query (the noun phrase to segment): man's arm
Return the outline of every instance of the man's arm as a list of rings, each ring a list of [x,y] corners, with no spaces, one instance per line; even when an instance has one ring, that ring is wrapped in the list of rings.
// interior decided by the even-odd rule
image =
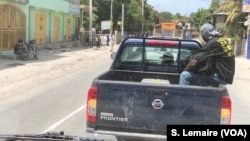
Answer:
[[[197,65],[198,63],[199,62],[195,59],[191,59],[184,69],[184,70],[189,71],[193,70]]]

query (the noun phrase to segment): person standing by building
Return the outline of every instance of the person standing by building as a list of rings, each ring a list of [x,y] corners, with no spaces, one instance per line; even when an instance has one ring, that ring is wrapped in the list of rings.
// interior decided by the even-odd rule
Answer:
[[[109,39],[109,34],[107,34],[106,37],[106,45],[109,46],[110,38]]]
[[[100,48],[100,41],[101,43],[100,35],[97,34],[95,37],[95,42],[96,48]]]
[[[85,41],[89,47],[89,34],[87,34],[85,40]]]
[[[109,40],[110,44],[109,42],[110,46],[110,51],[112,52],[113,51],[113,47],[115,43],[115,39],[113,35],[114,34],[110,34]]]

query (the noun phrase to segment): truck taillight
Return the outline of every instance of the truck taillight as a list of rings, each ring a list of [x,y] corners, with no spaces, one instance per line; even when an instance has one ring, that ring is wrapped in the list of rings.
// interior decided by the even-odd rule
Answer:
[[[97,87],[91,87],[88,92],[87,103],[87,108],[86,110],[87,114],[86,112],[87,116],[87,120],[88,122],[92,122],[95,123],[96,121],[96,105],[97,91]]]
[[[232,110],[231,105],[231,101],[230,97],[226,96],[224,96],[222,97],[221,106],[221,122],[219,123],[224,124],[231,124],[231,114]]]

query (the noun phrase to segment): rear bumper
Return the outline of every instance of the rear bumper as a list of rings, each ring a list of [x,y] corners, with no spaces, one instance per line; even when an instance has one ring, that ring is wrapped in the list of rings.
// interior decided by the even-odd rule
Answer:
[[[112,131],[98,130],[94,130],[91,128],[87,128],[87,132],[86,134],[87,138],[92,139],[102,140],[107,141],[121,141],[132,140],[149,141],[166,141],[166,135],[162,135],[148,134],[137,133],[123,132]]]

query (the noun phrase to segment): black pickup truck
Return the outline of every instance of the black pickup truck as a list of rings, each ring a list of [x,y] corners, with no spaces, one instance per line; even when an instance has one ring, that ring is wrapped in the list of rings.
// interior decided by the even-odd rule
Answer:
[[[94,79],[91,87],[88,91],[86,116],[87,122],[86,135],[90,138],[102,138],[121,141],[128,140],[149,140],[147,141],[159,140],[166,141],[166,131],[167,125],[179,124],[190,125],[208,125],[231,124],[231,100],[226,87],[223,84],[218,87],[200,86],[181,86],[178,84],[180,75],[187,63],[190,56],[198,51],[202,47],[197,41],[191,40],[158,39],[148,38],[126,38],[120,45],[117,51],[113,56],[113,62],[109,70],[98,76]]]

